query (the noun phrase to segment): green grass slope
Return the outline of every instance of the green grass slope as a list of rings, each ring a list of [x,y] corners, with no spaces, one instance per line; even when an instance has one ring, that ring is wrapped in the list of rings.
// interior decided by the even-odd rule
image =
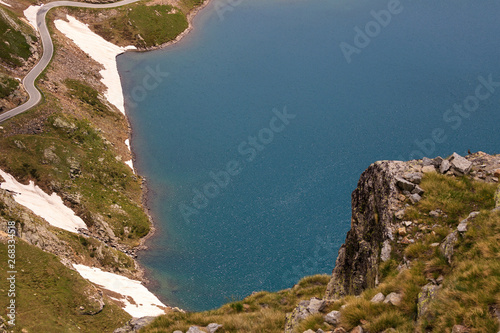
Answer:
[[[96,288],[74,271],[61,264],[56,256],[44,252],[36,247],[27,244],[17,238],[15,268],[17,272],[15,283],[15,300],[17,313],[14,327],[7,327],[15,332],[65,332],[111,332],[129,320],[130,316],[104,296],[105,304],[101,312],[93,315],[88,314],[96,311],[100,307],[93,297],[99,297]],[[7,269],[1,269],[0,274],[0,305],[2,309],[1,316],[8,321],[6,310],[11,298],[8,296]],[[8,260],[8,251],[4,236],[0,245],[0,260],[6,268]]]

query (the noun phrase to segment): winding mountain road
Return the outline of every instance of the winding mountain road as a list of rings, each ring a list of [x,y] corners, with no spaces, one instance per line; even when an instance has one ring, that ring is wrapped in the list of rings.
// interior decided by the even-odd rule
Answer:
[[[36,21],[41,40],[42,40],[43,52],[41,59],[29,73],[23,78],[23,85],[28,93],[29,95],[29,100],[25,103],[15,108],[0,114],[0,123],[26,111],[38,104],[42,97],[41,93],[35,86],[36,79],[44,70],[50,62],[54,52],[54,48],[50,34],[46,22],[46,15],[49,10],[56,7],[76,7],[100,9],[113,8],[130,4],[140,0],[123,0],[118,2],[103,4],[96,4],[68,1],[59,1],[51,2],[42,6],[37,13]]]

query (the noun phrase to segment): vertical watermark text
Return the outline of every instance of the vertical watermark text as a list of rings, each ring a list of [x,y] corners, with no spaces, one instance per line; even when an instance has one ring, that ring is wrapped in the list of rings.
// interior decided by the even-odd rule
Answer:
[[[7,234],[8,234],[7,267],[7,279],[8,285],[7,294],[9,301],[7,306],[7,310],[8,324],[11,326],[15,326],[16,314],[16,278],[17,274],[16,265],[16,238],[17,230],[14,221],[9,221]]]

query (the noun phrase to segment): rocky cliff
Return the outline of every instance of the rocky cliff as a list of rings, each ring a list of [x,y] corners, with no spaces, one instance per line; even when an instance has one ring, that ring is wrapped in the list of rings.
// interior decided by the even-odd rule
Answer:
[[[405,162],[397,161],[380,161],[371,165],[363,172],[356,188],[352,194],[352,213],[351,228],[347,235],[345,242],[340,248],[333,273],[325,295],[326,299],[334,300],[347,295],[359,295],[363,290],[374,287],[378,284],[380,275],[378,269],[380,263],[389,260],[391,255],[391,244],[396,243],[408,244],[415,240],[405,238],[407,224],[412,222],[403,220],[406,208],[422,199],[424,191],[419,185],[425,173],[435,172],[455,177],[459,176],[470,175],[473,179],[486,182],[497,183],[500,175],[500,157],[479,152],[465,157],[455,154],[446,159],[441,158],[417,160]],[[497,205],[499,200],[497,191]]]

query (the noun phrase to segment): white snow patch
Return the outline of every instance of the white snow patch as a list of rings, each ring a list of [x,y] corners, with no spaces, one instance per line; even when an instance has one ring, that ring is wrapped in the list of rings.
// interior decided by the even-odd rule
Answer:
[[[39,5],[41,6],[30,6],[23,12],[25,16],[30,24],[36,31],[38,30],[37,25],[37,21],[36,19],[38,10],[44,5]]]
[[[131,160],[127,160],[129,161],[125,161],[125,165],[126,163],[132,170],[135,175],[134,165],[133,167],[133,161]]]
[[[55,192],[50,196],[37,186],[31,180],[27,186],[17,182],[15,178],[9,174],[0,170],[0,174],[6,182],[0,183],[0,188],[15,192],[13,199],[19,204],[31,210],[35,214],[41,217],[53,226],[72,232],[77,233],[79,228],[87,229],[87,227],[82,219],[77,216],[71,209],[64,205],[63,200]]]
[[[139,281],[130,279],[126,277],[119,275],[103,271],[98,268],[83,265],[73,264],[74,268],[79,272],[81,276],[95,284],[116,293],[120,294],[122,297],[117,300],[125,304],[124,310],[132,316],[138,318],[146,316],[158,316],[164,314],[166,306]],[[133,304],[129,301],[129,297],[133,299]]]
[[[1,0],[0,0],[0,4],[2,4],[9,7],[11,7],[13,6],[9,4]]]
[[[102,77],[102,82],[107,88],[105,96],[109,102],[117,107],[121,112],[125,114],[123,93],[120,78],[117,67],[116,56],[124,52],[129,49],[136,49],[133,46],[121,47],[115,45],[107,41],[98,35],[91,31],[87,25],[68,15],[67,18],[69,22],[62,20],[55,20],[54,23],[57,29],[70,39],[81,49],[96,61],[104,66],[104,70],[99,71]]]
[[[129,139],[126,139],[125,142],[125,143],[128,148],[130,152],[131,150],[130,143]]]
[[[124,163],[126,164],[131,168],[135,175],[134,165],[133,167],[133,161],[131,160],[129,160]],[[126,139],[125,142],[126,146],[127,146],[129,151],[131,151],[130,143],[129,139]]]

